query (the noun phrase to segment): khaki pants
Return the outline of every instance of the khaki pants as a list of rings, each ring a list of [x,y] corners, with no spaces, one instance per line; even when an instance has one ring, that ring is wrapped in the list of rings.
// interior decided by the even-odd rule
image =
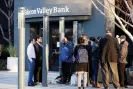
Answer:
[[[112,62],[108,62],[106,63],[102,63],[102,76],[103,84],[105,89],[109,87],[109,70],[111,74],[111,77],[113,84],[115,88],[119,88],[120,87],[118,74],[118,70],[117,63]]]
[[[81,87],[81,83],[82,77],[83,75],[83,87],[86,87],[87,83],[87,72],[82,71],[78,71],[80,72],[77,72],[78,76],[78,87]]]

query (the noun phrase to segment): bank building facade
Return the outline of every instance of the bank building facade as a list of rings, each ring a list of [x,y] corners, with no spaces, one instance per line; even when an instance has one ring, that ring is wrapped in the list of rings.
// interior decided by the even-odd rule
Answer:
[[[99,13],[95,8],[90,1],[91,0],[14,0],[14,10],[15,8],[14,17],[14,28],[15,26],[14,35],[14,43],[17,47],[18,43],[18,30],[17,26],[18,24],[17,20],[18,10],[19,7],[25,7],[26,11],[25,12],[25,21],[26,43],[26,47],[28,46],[28,42],[30,38],[35,38],[37,34],[38,35],[42,35],[43,29],[43,15],[47,13],[49,17],[49,57],[49,70],[54,71],[58,71],[59,63],[59,44],[61,36],[67,36],[73,41],[74,36],[75,38],[75,34],[78,38],[81,34],[86,33],[89,37],[94,36],[92,37],[104,36],[105,26],[104,28],[105,22],[104,16]],[[61,28],[59,27],[63,27],[65,29],[60,33]],[[61,24],[61,21],[65,22],[63,23],[65,24]],[[27,69],[27,61],[26,63],[26,71]]]

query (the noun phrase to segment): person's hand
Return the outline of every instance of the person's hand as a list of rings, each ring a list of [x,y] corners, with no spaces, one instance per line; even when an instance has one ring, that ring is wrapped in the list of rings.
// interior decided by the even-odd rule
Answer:
[[[79,73],[75,72],[76,75],[79,75],[77,74]]]
[[[119,38],[119,35],[116,35],[116,38]]]

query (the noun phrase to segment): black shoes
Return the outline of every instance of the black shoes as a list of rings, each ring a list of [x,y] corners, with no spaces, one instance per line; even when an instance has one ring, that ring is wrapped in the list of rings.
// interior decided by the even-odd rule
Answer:
[[[81,87],[78,87],[78,89],[81,89]]]
[[[125,88],[128,88],[128,86],[125,86]]]
[[[28,86],[35,86],[35,84],[28,84]]]

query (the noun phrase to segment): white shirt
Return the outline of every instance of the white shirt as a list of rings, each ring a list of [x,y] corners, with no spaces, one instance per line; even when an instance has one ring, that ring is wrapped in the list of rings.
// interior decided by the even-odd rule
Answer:
[[[36,58],[35,51],[34,47],[32,43],[30,43],[27,48],[27,54],[28,58],[32,63],[32,58]]]

